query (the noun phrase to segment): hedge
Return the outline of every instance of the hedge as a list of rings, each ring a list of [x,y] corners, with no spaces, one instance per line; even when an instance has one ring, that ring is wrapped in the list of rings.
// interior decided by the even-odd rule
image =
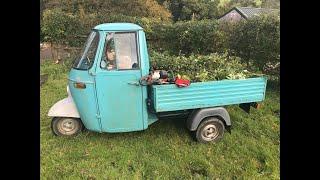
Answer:
[[[247,67],[254,71],[257,68],[265,73],[274,75],[279,77],[280,73],[280,19],[278,14],[271,14],[267,15],[263,15],[237,23],[218,22],[213,20],[192,21],[184,22],[180,22],[173,24],[160,24],[155,25],[150,36],[149,34],[151,48],[160,52],[168,51],[171,55],[186,55],[199,54],[206,55],[217,52],[220,53],[228,51],[235,56],[241,57],[241,61],[246,63]]]
[[[266,64],[272,64],[274,65],[280,62],[280,19],[278,15],[274,14],[275,15],[264,15],[250,19],[244,22],[237,24],[230,36],[230,41],[229,47],[234,55],[238,56],[248,63],[252,62],[254,66],[255,66],[262,70],[266,69]]]
[[[81,39],[76,38],[76,35],[80,35],[85,33],[85,31],[81,22],[77,17],[71,14],[67,14],[65,13],[60,9],[54,9],[52,10],[46,10],[43,15],[43,19],[41,29],[41,34],[44,41],[59,44],[66,44],[72,46],[77,46],[81,43],[83,43]]]
[[[53,9],[44,11],[43,21],[41,25],[41,30],[40,35],[42,41],[50,42],[59,44],[63,44],[76,47],[81,47],[85,41],[86,36],[88,35],[92,28],[99,24],[105,23],[118,22],[125,22],[134,23],[139,25],[143,27],[147,35],[153,31],[152,27],[156,24],[164,23],[172,23],[169,21],[163,21],[157,18],[134,17],[121,14],[116,14],[110,15],[101,13],[95,14],[79,14],[75,15],[66,13],[58,8]]]
[[[187,55],[192,54],[207,54],[215,52],[222,52],[226,49],[221,43],[221,39],[225,39],[220,35],[222,35],[218,29],[219,28],[217,20],[202,20],[200,21],[188,21],[178,22],[174,24],[157,24],[152,27],[153,31],[148,35],[148,39],[150,39],[150,43],[152,48],[158,51],[167,51],[175,55],[179,54],[183,54]]]
[[[235,56],[241,57],[241,61],[253,67],[257,67],[261,70],[265,70],[267,64],[275,65],[280,62],[280,20],[278,15],[261,16],[234,24],[222,23],[215,20],[187,21],[178,22],[173,24],[171,21],[165,21],[155,18],[135,17],[119,14],[111,15],[99,13],[95,14],[81,14],[75,15],[64,13],[61,9],[45,10],[41,30],[41,37],[46,41],[79,47],[83,45],[86,36],[95,25],[108,22],[129,22],[137,24],[143,27],[146,33],[148,42],[148,47],[153,50],[161,52],[167,52],[172,55],[183,55],[188,56],[195,54],[208,55],[212,53],[222,53],[226,51],[230,51]]]

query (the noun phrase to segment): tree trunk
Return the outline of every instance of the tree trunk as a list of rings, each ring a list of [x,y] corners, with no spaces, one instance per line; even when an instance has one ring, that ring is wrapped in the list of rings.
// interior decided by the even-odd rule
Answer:
[[[55,43],[51,42],[50,43],[51,54],[53,61],[55,61],[55,57],[54,48],[54,44]]]
[[[51,49],[53,61],[56,63],[59,63],[59,45],[54,43],[51,43]]]
[[[195,19],[195,13],[193,13],[192,16],[191,20],[194,21]]]

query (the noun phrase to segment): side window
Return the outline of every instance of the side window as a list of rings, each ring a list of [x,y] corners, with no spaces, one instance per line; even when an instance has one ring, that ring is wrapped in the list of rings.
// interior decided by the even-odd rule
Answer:
[[[137,69],[139,68],[137,52],[136,33],[132,32],[133,33],[117,33],[115,34],[115,38],[117,57],[117,63],[118,69]]]
[[[114,33],[108,33],[106,37],[105,46],[103,52],[103,54],[101,63],[101,67],[105,69],[112,70],[113,70],[117,69],[116,64],[116,56],[114,40]]]
[[[122,70],[139,69],[139,62],[138,60],[136,34],[135,32],[129,32],[125,33],[109,33],[106,37],[103,60],[101,62],[101,67],[105,69],[112,70]]]

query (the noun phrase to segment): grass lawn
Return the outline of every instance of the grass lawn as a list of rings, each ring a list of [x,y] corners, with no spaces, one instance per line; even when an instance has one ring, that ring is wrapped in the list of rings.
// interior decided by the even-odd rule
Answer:
[[[68,69],[64,66],[45,62],[41,67],[41,73],[49,74],[48,80],[41,88],[41,118],[40,122],[41,132],[41,179],[169,179],[280,179],[280,154],[279,150],[280,138],[280,113],[279,90],[268,88],[265,100],[261,109],[252,109],[251,113],[247,114],[237,106],[230,106],[226,107],[231,117],[232,127],[231,135],[227,132],[222,140],[215,144],[200,144],[194,141],[185,127],[184,119],[163,119],[153,124],[146,131],[110,134],[106,133],[98,133],[86,131],[75,137],[55,137],[50,128],[51,119],[47,115],[49,108],[57,101],[67,96],[66,90]]]

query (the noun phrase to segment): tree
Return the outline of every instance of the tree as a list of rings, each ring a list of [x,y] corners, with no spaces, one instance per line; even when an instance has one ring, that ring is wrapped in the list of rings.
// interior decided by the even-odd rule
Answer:
[[[129,16],[144,17],[149,17],[158,18],[162,20],[171,20],[171,13],[166,8],[162,6],[155,0],[107,0],[109,1],[103,0],[76,0],[72,1],[58,0],[48,0],[47,4],[50,4],[51,9],[55,8],[59,8],[63,11],[67,13],[78,14],[80,9],[83,9],[86,14],[96,14],[103,13],[106,15],[112,15],[121,14]]]
[[[173,16],[173,20],[175,21],[182,20],[189,20],[193,19],[196,20],[209,19],[217,17],[218,13],[217,12],[217,7],[218,1],[206,0],[158,0],[158,2],[168,8],[171,12]]]

